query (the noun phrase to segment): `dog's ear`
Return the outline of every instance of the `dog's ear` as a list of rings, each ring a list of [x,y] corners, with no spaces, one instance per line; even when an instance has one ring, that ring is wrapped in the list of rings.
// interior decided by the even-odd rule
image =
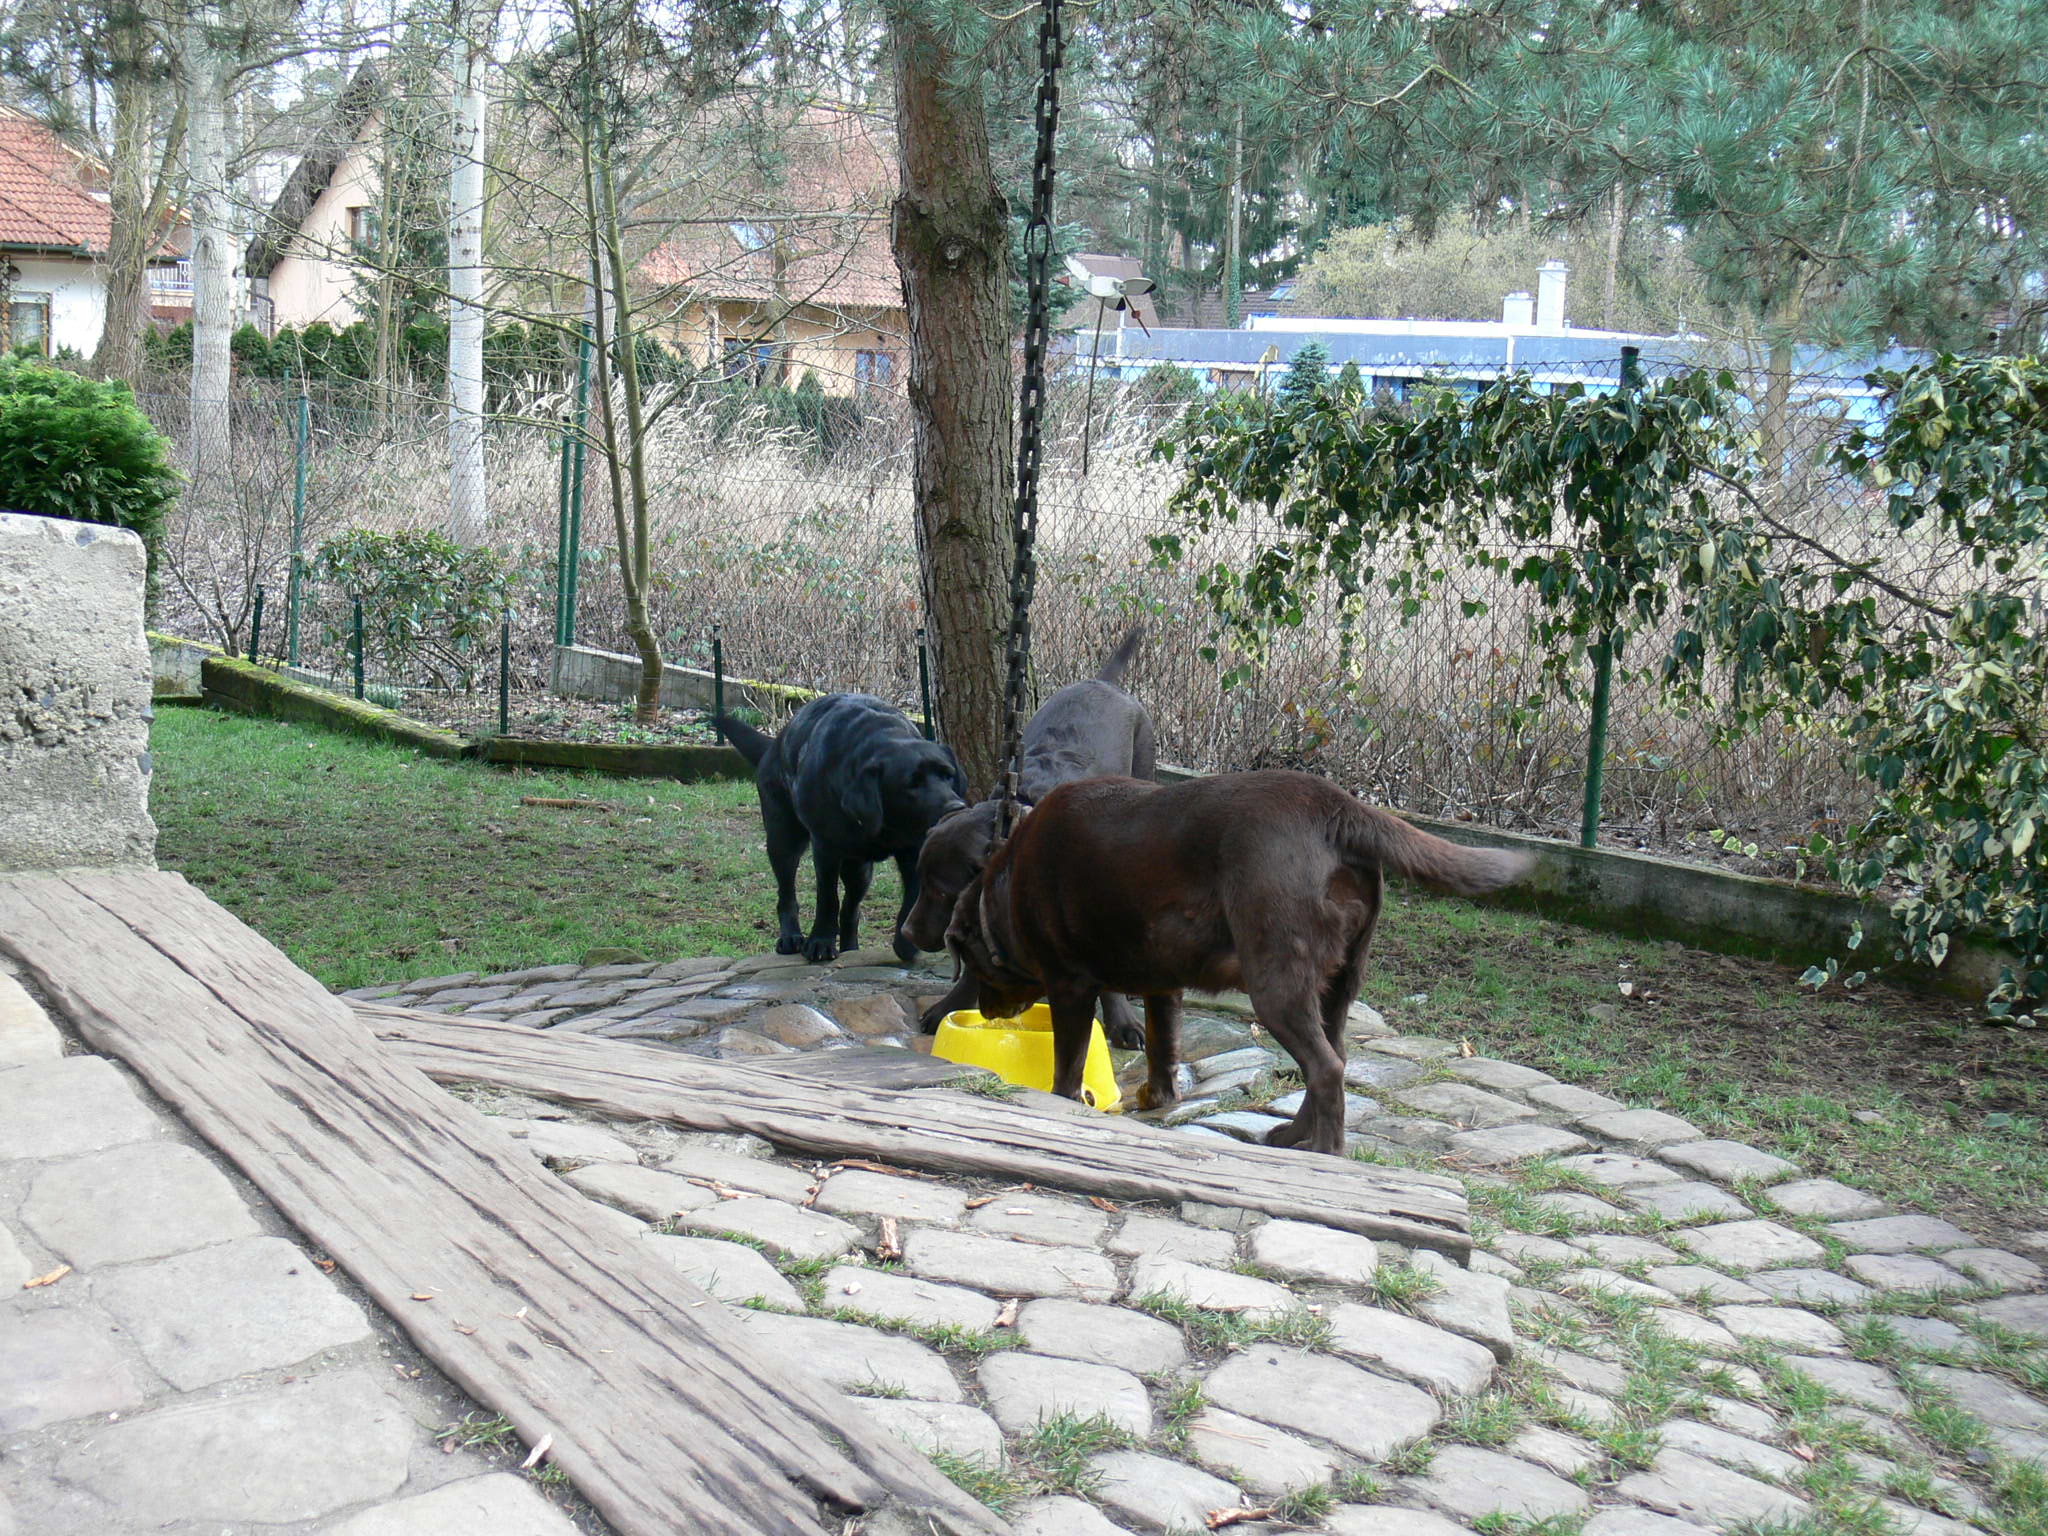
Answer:
[[[881,784],[883,764],[877,761],[869,764],[853,777],[846,790],[843,807],[861,837],[871,839],[880,833],[883,820],[883,810]]]

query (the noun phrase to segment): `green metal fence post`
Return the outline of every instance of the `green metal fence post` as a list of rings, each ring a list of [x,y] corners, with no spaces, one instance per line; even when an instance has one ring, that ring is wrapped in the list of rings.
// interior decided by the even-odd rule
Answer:
[[[572,433],[566,467],[566,526],[558,582],[561,611],[557,644],[570,645],[576,643],[577,593],[580,570],[580,539],[585,475],[588,402],[593,342],[589,322],[585,322],[580,348]]]
[[[260,584],[255,588],[251,630],[247,658],[250,663],[255,663],[259,660],[263,616],[265,600],[265,588]]]
[[[295,424],[295,474],[288,593],[286,657],[289,664],[295,667],[300,663],[300,637],[303,591],[302,578],[304,519],[309,466],[310,404],[305,378],[301,373]]]
[[[1619,629],[1609,629],[1591,648],[1594,676],[1580,839],[1582,847],[1596,847],[1604,788],[1604,771],[1611,700],[1612,667],[1621,638]],[[1619,389],[1624,396],[1631,395],[1641,386],[1640,348],[1625,345],[1621,350]]]
[[[362,598],[356,595],[352,600],[353,670],[354,697],[359,701],[365,699],[364,670],[364,630]]]
[[[509,712],[511,633],[511,623],[508,615],[501,622],[498,703],[498,735],[503,736],[509,735]]]

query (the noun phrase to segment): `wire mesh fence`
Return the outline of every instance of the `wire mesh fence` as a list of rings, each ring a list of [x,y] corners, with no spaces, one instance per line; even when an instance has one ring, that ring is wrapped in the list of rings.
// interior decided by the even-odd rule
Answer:
[[[1188,380],[1084,378],[1076,371],[1055,386],[1045,455],[1034,669],[1041,692],[1092,674],[1122,628],[1143,619],[1149,634],[1128,683],[1157,719],[1162,758],[1204,770],[1294,765],[1324,772],[1402,809],[1565,836],[1576,827],[1588,721],[1583,703],[1560,694],[1528,642],[1529,593],[1492,569],[1457,569],[1413,622],[1370,611],[1348,645],[1323,605],[1307,625],[1282,635],[1248,683],[1224,686],[1229,660],[1205,658],[1212,623],[1196,581],[1204,563],[1246,551],[1266,530],[1254,515],[1163,564],[1151,541],[1168,527],[1177,471],[1150,451],[1185,403]],[[666,660],[708,668],[716,624],[728,673],[817,689],[862,689],[917,708],[919,601],[907,406],[885,390],[837,403],[830,433],[708,384],[669,408],[648,445],[655,574],[650,606]],[[259,585],[266,595],[262,653],[289,660],[295,543],[297,666],[348,691],[360,653],[366,690],[487,694],[497,682],[495,647],[380,646],[391,616],[369,612],[359,653],[352,594],[314,575],[321,545],[349,529],[438,528],[448,503],[445,417],[429,401],[371,401],[363,391],[257,385],[228,406],[236,472],[227,505],[184,507],[166,544],[159,624],[245,650]],[[1678,708],[1653,683],[1621,679],[1611,709],[1604,838],[1649,848],[1707,853],[1704,832],[1723,827],[1771,847],[1855,816],[1865,797],[1834,739],[1781,729],[1726,742],[1713,709]],[[539,396],[492,423],[487,456],[494,541],[512,573],[509,681],[519,692],[546,688],[555,637],[564,401]],[[1789,465],[1778,506],[1800,534],[1878,559],[1890,579],[1912,587],[1941,583],[1940,555],[1896,536],[1877,505],[1825,469],[1825,450],[1874,405],[1859,377],[1832,375],[1788,381]],[[630,652],[608,488],[595,455],[588,467],[574,626],[579,642]],[[1545,370],[1539,380],[1612,387],[1619,358]],[[142,403],[175,441],[191,431],[183,397],[148,393]],[[1668,634],[1630,635],[1630,659],[1660,656]],[[1690,360],[1646,358],[1649,376]],[[1476,389],[1481,378],[1437,380]]]

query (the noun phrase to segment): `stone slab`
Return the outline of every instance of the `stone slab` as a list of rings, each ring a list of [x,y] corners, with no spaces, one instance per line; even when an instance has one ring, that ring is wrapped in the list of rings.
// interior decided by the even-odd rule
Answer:
[[[376,1507],[328,1529],[325,1536],[576,1536],[577,1526],[534,1487],[515,1474],[500,1472],[450,1483],[432,1491]]]
[[[1664,1244],[1656,1241],[1624,1234],[1590,1234],[1570,1239],[1571,1246],[1596,1257],[1609,1265],[1644,1264],[1680,1264],[1683,1256]]]
[[[1556,1127],[1524,1124],[1468,1131],[1450,1136],[1446,1149],[1450,1155],[1478,1167],[1501,1166],[1531,1159],[1556,1157],[1582,1151],[1590,1145],[1586,1138]]]
[[[1389,1505],[1344,1504],[1332,1508],[1322,1527],[1333,1536],[1469,1536],[1469,1527],[1434,1512]]]
[[[5,1224],[0,1224],[0,1297],[11,1296],[23,1287],[26,1281],[34,1277],[34,1270],[13,1234]]]
[[[1911,1406],[1889,1372],[1879,1366],[1856,1360],[1803,1356],[1782,1358],[1780,1365],[1810,1378],[1847,1401],[1886,1415],[1906,1413]]]
[[[1714,1308],[1713,1316],[1735,1336],[1805,1353],[1847,1353],[1847,1340],[1834,1324],[1804,1308],[1748,1305],[1725,1305]]]
[[[763,1158],[737,1155],[700,1144],[687,1145],[664,1161],[663,1170],[686,1179],[701,1180],[734,1190],[774,1197],[779,1200],[799,1203],[807,1198],[815,1182],[810,1173]]]
[[[781,1358],[800,1361],[807,1372],[833,1387],[848,1391],[882,1388],[899,1390],[912,1399],[939,1402],[960,1402],[963,1393],[944,1357],[918,1341],[852,1323],[739,1309],[731,1314],[739,1326]]]
[[[1703,1140],[1700,1130],[1681,1118],[1654,1109],[1636,1109],[1585,1118],[1581,1123],[1589,1132],[1634,1150],[1656,1151],[1666,1146]]]
[[[1328,1450],[1279,1429],[1212,1406],[1203,1410],[1187,1427],[1188,1454],[1204,1467],[1228,1477],[1252,1493],[1268,1497],[1325,1483],[1339,1470],[1339,1459]]]
[[[1648,1272],[1651,1282],[1683,1299],[1722,1303],[1762,1302],[1768,1299],[1768,1293],[1754,1286],[1734,1279],[1703,1265],[1654,1266]]]
[[[1816,1178],[1779,1185],[1771,1190],[1770,1201],[1787,1214],[1833,1220],[1853,1219],[1882,1215],[1886,1209],[1882,1201],[1835,1180]]]
[[[1440,1446],[1424,1474],[1405,1480],[1403,1487],[1450,1513],[1470,1521],[1498,1513],[1530,1520],[1565,1519],[1589,1512],[1592,1503],[1583,1490],[1555,1474],[1514,1457],[1466,1444]]]
[[[1058,1415],[1083,1420],[1100,1417],[1144,1441],[1152,1434],[1152,1408],[1143,1381],[1128,1371],[1100,1364],[1019,1351],[1003,1351],[983,1359],[977,1377],[989,1409],[1003,1429],[1012,1434],[1026,1434]]]
[[[1591,1116],[1624,1111],[1627,1105],[1608,1096],[1568,1084],[1549,1082],[1524,1089],[1525,1097],[1534,1105],[1577,1121]]]
[[[1011,1517],[1010,1526],[1013,1536],[1126,1536],[1125,1528],[1112,1524],[1093,1504],[1064,1494],[1031,1499],[1018,1507]]]
[[[853,1409],[890,1433],[928,1455],[941,1452],[968,1460],[994,1465],[1001,1461],[1004,1449],[1003,1430],[988,1413],[961,1403],[940,1403],[887,1399],[853,1398]]]
[[[1181,1330],[1162,1320],[1130,1309],[1057,1298],[1040,1298],[1022,1307],[1015,1326],[1027,1346],[1037,1353],[1119,1368],[1143,1376],[1173,1371],[1186,1362],[1187,1353]]]
[[[1753,1214],[1751,1207],[1718,1185],[1701,1181],[1684,1181],[1676,1183],[1652,1185],[1624,1190],[1622,1198],[1637,1209],[1654,1213],[1672,1221],[1693,1221],[1705,1218],[1738,1219]]]
[[[1439,1291],[1416,1302],[1416,1310],[1425,1320],[1483,1344],[1503,1363],[1511,1357],[1516,1343],[1508,1307],[1509,1283],[1502,1278],[1468,1271],[1434,1251],[1417,1251],[1410,1262],[1438,1282]]]
[[[1378,1265],[1378,1250],[1369,1237],[1301,1221],[1273,1219],[1253,1230],[1249,1243],[1251,1260],[1284,1279],[1337,1286],[1357,1286],[1369,1283]]]
[[[1497,1361],[1487,1347],[1409,1316],[1381,1308],[1346,1303],[1328,1313],[1334,1351],[1396,1374],[1435,1392],[1467,1397],[1485,1389],[1492,1379]]]
[[[278,1237],[256,1236],[149,1262],[100,1271],[88,1276],[92,1297],[116,1319],[150,1365],[180,1390],[189,1391],[247,1373],[294,1365],[325,1351],[370,1338],[369,1318],[295,1244]]]
[[[1176,1259],[1149,1256],[1138,1259],[1132,1266],[1128,1292],[1134,1301],[1157,1295],[1171,1297],[1208,1310],[1238,1313],[1254,1319],[1278,1318],[1296,1309],[1301,1303],[1282,1286],[1250,1276],[1190,1264]]]
[[[649,1233],[640,1239],[666,1262],[710,1294],[725,1302],[762,1301],[791,1312],[805,1312],[806,1306],[796,1288],[755,1249],[741,1244],[705,1238]]]
[[[1045,1245],[1083,1247],[1098,1246],[1108,1226],[1109,1216],[1098,1208],[1079,1201],[1037,1192],[1029,1194],[1006,1194],[972,1212],[966,1223],[975,1231]]]
[[[1237,1255],[1237,1241],[1234,1233],[1201,1227],[1175,1219],[1138,1213],[1127,1214],[1119,1231],[1105,1244],[1109,1253],[1125,1257],[1157,1256],[1205,1265],[1226,1265]]]
[[[615,1163],[633,1166],[639,1158],[636,1149],[623,1139],[596,1126],[565,1120],[505,1118],[496,1122],[537,1156],[549,1162]]]
[[[1091,1249],[1042,1245],[971,1233],[926,1228],[913,1231],[905,1243],[904,1262],[912,1272],[929,1279],[972,1286],[1003,1296],[1049,1296],[1106,1302],[1116,1294],[1118,1283],[1115,1268],[1106,1257]]]
[[[17,1066],[0,1074],[0,1162],[20,1158],[56,1158],[80,1155],[160,1136],[160,1123],[117,1069],[103,1057],[81,1055]]]
[[[681,1227],[709,1235],[735,1233],[757,1240],[773,1254],[795,1260],[833,1259],[847,1253],[862,1236],[858,1228],[840,1219],[764,1197],[717,1201],[712,1205],[683,1213],[675,1219]]]
[[[228,1178],[192,1147],[169,1141],[140,1141],[52,1165],[37,1177],[22,1208],[23,1223],[46,1245],[79,1268],[157,1257],[258,1233],[256,1221]]]
[[[823,1278],[823,1307],[886,1320],[932,1327],[992,1328],[999,1311],[998,1303],[978,1291],[904,1275],[879,1272],[847,1265],[833,1269]]]
[[[2048,1341],[2048,1294],[2028,1294],[2003,1297],[1964,1305],[1961,1311],[2040,1340]]]
[[[1090,1468],[1097,1481],[1092,1497],[1111,1514],[1142,1532],[1197,1532],[1207,1529],[1209,1512],[1236,1507],[1244,1503],[1240,1490],[1232,1484],[1180,1462],[1138,1451],[1112,1451],[1091,1458]]]
[[[0,871],[39,871],[75,867],[152,868],[156,832],[147,810],[152,762],[148,743],[153,670],[143,630],[145,555],[140,536],[120,528],[0,510],[0,672],[10,696],[9,729],[0,733],[0,783],[7,799],[0,820]]]
[[[1792,1454],[1725,1429],[1689,1419],[1673,1419],[1657,1427],[1657,1433],[1667,1447],[1783,1484],[1796,1483],[1805,1473],[1809,1464]]]
[[[1920,1254],[1891,1254],[1857,1253],[1849,1256],[1844,1265],[1857,1279],[1881,1291],[1910,1291],[1951,1292],[1975,1290],[1976,1282],[1937,1260]]]
[[[662,1222],[718,1202],[716,1194],[677,1175],[633,1165],[599,1164],[576,1169],[562,1175],[569,1184],[591,1198],[651,1222]]]
[[[385,1392],[367,1370],[316,1374],[276,1389],[212,1400],[181,1402],[92,1430],[57,1459],[57,1475],[118,1507],[147,1511],[158,1521],[282,1523],[315,1519],[365,1501],[387,1498],[405,1482],[419,1430],[404,1407]]]
[[[1555,1081],[1549,1074],[1517,1064],[1486,1057],[1470,1057],[1449,1061],[1445,1069],[1454,1077],[1483,1088],[1505,1092],[1526,1090]]]
[[[832,1174],[823,1185],[812,1208],[828,1214],[886,1216],[941,1225],[954,1225],[965,1213],[967,1195],[943,1183],[851,1169]]]
[[[1918,1214],[1907,1214],[1830,1223],[1826,1231],[1854,1252],[1889,1254],[1973,1247],[1978,1245],[1976,1238],[1946,1220]]]
[[[1579,1175],[1604,1188],[1619,1189],[1680,1182],[1681,1175],[1665,1165],[1652,1159],[1624,1153],[1603,1152],[1574,1155],[1559,1160],[1558,1166],[1561,1170]]]
[[[1461,1128],[1486,1129],[1534,1119],[1538,1113],[1535,1109],[1465,1083],[1437,1082],[1398,1092],[1392,1097],[1406,1107],[1449,1121]]]
[[[1807,1508],[1804,1501],[1746,1475],[1683,1451],[1668,1448],[1657,1453],[1649,1469],[1623,1477],[1616,1491],[1657,1511],[1717,1529],[1741,1522],[1762,1523],[1796,1520]]]
[[[2048,1282],[2048,1270],[2034,1260],[2003,1250],[1978,1247],[1944,1251],[1943,1261],[1967,1274],[1981,1285],[1998,1290],[2037,1290]]]
[[[1751,1274],[1748,1279],[1754,1287],[1779,1300],[1807,1303],[1824,1303],[1851,1306],[1864,1304],[1873,1294],[1871,1288],[1855,1280],[1827,1269],[1802,1267],[1759,1271]]]
[[[1428,1434],[1441,1421],[1442,1409],[1434,1398],[1415,1386],[1396,1382],[1325,1355],[1260,1343],[1232,1356],[1212,1372],[1205,1382],[1205,1393],[1213,1405],[1315,1439],[1324,1440],[1367,1461],[1382,1461]]]
[[[1759,1220],[1729,1222],[1696,1228],[1677,1234],[1675,1241],[1711,1263],[1745,1271],[1805,1264],[1825,1258],[1825,1251],[1820,1244],[1780,1224]]]
[[[1751,1179],[1769,1184],[1795,1177],[1802,1170],[1789,1160],[1733,1140],[1711,1139],[1662,1147],[1659,1156],[1663,1161],[1716,1181],[1732,1184],[1740,1179]]]
[[[0,1435],[93,1415],[127,1412],[142,1405],[144,1392],[121,1352],[113,1328],[88,1314],[54,1309],[28,1313],[0,1311]]]
[[[0,970],[0,1070],[31,1064],[58,1060],[63,1054],[63,1038],[44,1011],[12,975]]]

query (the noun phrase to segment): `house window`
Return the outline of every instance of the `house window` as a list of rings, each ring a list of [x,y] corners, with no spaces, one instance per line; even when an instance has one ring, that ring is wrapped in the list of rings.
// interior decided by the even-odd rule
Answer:
[[[728,226],[735,239],[744,251],[758,251],[766,248],[773,242],[773,231],[771,227],[744,221],[735,221]]]
[[[366,206],[352,206],[347,209],[349,238],[354,247],[373,248],[378,244],[379,222],[376,209]]]
[[[10,352],[26,351],[38,356],[49,356],[50,349],[51,296],[45,293],[15,292],[8,296],[4,309],[6,349]]]
[[[776,380],[779,374],[777,345],[771,341],[735,342],[722,361],[722,377],[729,381],[743,381],[760,388]]]
[[[855,371],[857,385],[864,389],[887,389],[893,387],[896,374],[897,359],[894,351],[871,349],[857,350]]]

